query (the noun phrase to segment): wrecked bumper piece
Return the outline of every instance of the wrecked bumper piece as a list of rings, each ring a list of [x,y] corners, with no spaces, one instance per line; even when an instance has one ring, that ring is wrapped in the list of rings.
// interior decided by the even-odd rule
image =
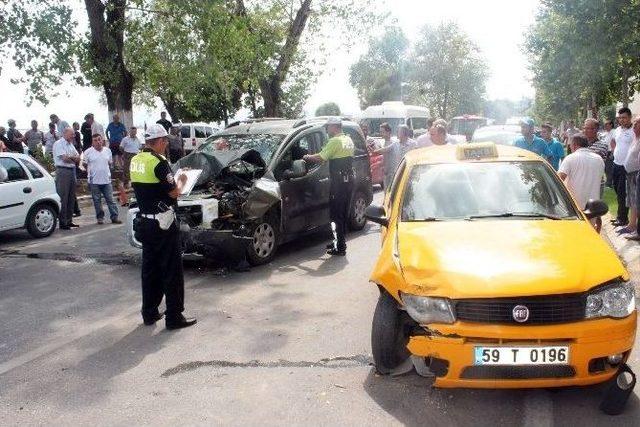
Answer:
[[[245,259],[247,248],[253,239],[248,233],[248,228],[242,225],[234,229],[194,229],[185,224],[181,224],[180,228],[183,247],[185,253],[193,253],[205,256],[207,258],[216,259],[228,263],[237,263]]]

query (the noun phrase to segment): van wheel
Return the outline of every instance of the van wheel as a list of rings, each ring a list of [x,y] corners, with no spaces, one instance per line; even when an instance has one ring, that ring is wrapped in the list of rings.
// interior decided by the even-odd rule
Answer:
[[[273,215],[266,214],[261,220],[256,223],[252,229],[251,235],[253,239],[249,244],[247,251],[247,258],[249,263],[254,266],[269,263],[275,257],[279,240],[279,229]]]
[[[349,223],[349,228],[353,231],[358,231],[363,229],[366,223],[366,218],[364,213],[367,206],[367,201],[365,196],[363,192],[357,191],[353,199],[352,206],[350,214]]]
[[[405,328],[408,315],[399,309],[397,301],[391,297],[388,293],[382,292],[379,297],[372,321],[372,333],[371,338],[373,359],[376,369],[380,374],[387,375],[391,373],[393,369],[399,366],[410,356],[410,351],[406,348],[409,338]]]
[[[58,216],[55,210],[50,205],[44,204],[40,204],[31,209],[27,218],[26,225],[27,230],[34,238],[43,238],[52,234],[55,230]]]

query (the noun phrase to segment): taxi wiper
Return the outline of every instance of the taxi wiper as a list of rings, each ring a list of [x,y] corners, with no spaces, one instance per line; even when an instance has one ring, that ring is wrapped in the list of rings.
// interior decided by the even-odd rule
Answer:
[[[545,218],[555,220],[561,220],[562,217],[555,215],[537,212],[506,212],[497,214],[473,215],[469,216],[465,219],[470,220],[488,218],[507,218],[511,217],[534,218]]]

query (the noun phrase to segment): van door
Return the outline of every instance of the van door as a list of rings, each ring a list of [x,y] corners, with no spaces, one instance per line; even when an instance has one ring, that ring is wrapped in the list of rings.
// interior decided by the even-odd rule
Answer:
[[[7,157],[0,157],[0,166],[7,171],[8,178],[5,182],[0,182],[0,193],[2,196],[0,199],[0,229],[11,229],[23,226],[26,218],[27,210],[31,204],[33,188],[31,188],[27,173],[24,169],[15,159]]]
[[[345,126],[343,129],[346,135],[350,137],[354,143],[354,160],[355,182],[354,191],[364,191],[368,199],[372,193],[371,170],[368,153],[363,135],[359,128]]]
[[[282,155],[274,172],[280,183],[282,202],[282,215],[284,232],[288,234],[304,231],[329,223],[329,195],[330,189],[329,168],[327,163],[308,165],[308,173],[301,178],[284,179],[283,174],[285,170],[289,169],[294,160],[300,160],[306,154],[315,154],[319,152],[326,138],[323,132],[317,130],[301,134],[292,141]]]

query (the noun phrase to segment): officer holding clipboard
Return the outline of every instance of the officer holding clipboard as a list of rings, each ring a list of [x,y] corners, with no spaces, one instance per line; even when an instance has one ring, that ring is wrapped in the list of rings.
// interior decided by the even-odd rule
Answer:
[[[177,199],[187,180],[186,175],[182,175],[176,184],[168,161],[163,155],[168,143],[168,134],[161,124],[152,124],[145,133],[145,149],[131,159],[130,171],[132,186],[134,190],[140,211],[134,222],[135,237],[142,243],[142,317],[145,325],[153,325],[163,317],[158,308],[164,294],[166,306],[166,329],[178,329],[190,326],[196,323],[196,318],[185,318],[182,313],[184,309],[184,284],[180,234],[175,215]]]

